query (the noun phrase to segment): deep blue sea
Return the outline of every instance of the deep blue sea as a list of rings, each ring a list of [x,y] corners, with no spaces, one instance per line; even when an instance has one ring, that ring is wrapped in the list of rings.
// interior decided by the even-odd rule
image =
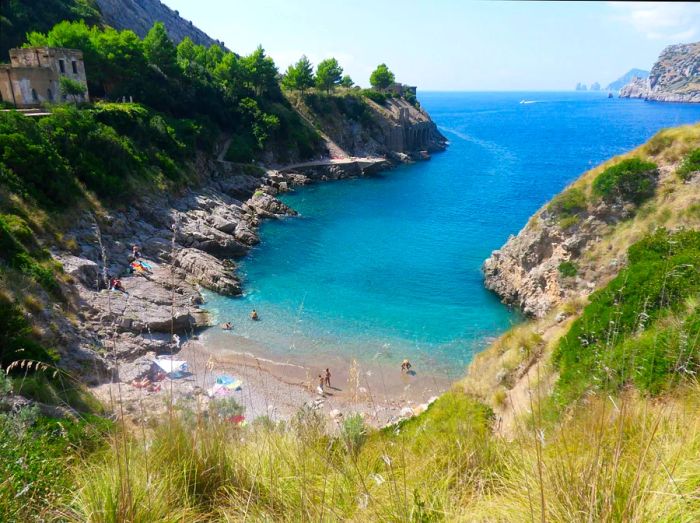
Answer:
[[[446,152],[433,155],[432,160],[400,167],[370,178],[317,184],[284,196],[283,200],[301,213],[300,217],[264,223],[261,233],[262,242],[241,264],[246,296],[234,300],[209,294],[207,306],[220,321],[233,321],[236,333],[262,343],[272,359],[322,360],[324,354],[332,353],[362,360],[375,359],[391,362],[407,357],[421,365],[460,376],[476,351],[521,318],[499,302],[498,298],[483,288],[480,266],[486,257],[520,229],[540,206],[591,166],[643,143],[661,128],[700,121],[700,104],[667,104],[608,98],[606,93],[571,93],[422,93],[418,99],[451,143]],[[246,319],[252,307],[258,310],[263,321],[255,323]]]

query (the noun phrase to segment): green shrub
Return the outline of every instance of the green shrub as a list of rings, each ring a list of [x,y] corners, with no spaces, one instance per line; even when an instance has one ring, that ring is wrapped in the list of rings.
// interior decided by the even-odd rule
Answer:
[[[64,419],[55,420],[40,416],[35,408],[25,408],[15,414],[0,414],[0,454],[3,458],[0,462],[0,475],[3,479],[0,491],[0,521],[30,521],[45,520],[38,515],[56,510],[61,501],[61,496],[68,496],[75,489],[73,467],[77,465],[82,457],[107,445],[106,435],[111,425],[107,420],[88,415],[79,420]]]
[[[0,337],[0,367],[4,368],[16,361],[25,359],[50,363],[57,361],[55,355],[33,339],[31,327],[25,318],[20,308],[6,297],[0,295]]]
[[[356,413],[349,416],[343,420],[341,434],[344,441],[349,452],[356,455],[367,438],[367,429],[365,426],[364,421],[361,415]]]
[[[587,204],[585,195],[581,189],[575,188],[571,188],[555,196],[547,208],[549,212],[568,216],[576,214],[586,209]]]
[[[688,180],[692,173],[700,171],[700,147],[690,152],[683,161],[676,172],[677,175],[683,180]]]
[[[631,246],[628,252],[629,264],[604,288],[591,294],[590,303],[561,340],[555,352],[554,359],[560,370],[560,377],[557,387],[557,397],[563,404],[578,397],[588,388],[617,389],[629,382],[648,392],[657,393],[684,376],[691,376],[700,370],[698,355],[698,337],[700,333],[699,312],[685,303],[688,298],[696,299],[700,290],[700,231],[683,231],[671,234],[662,229]]]
[[[24,219],[14,214],[0,214],[0,221],[2,224],[0,227],[4,227],[11,235],[26,248],[33,248],[36,244],[33,232]]]
[[[593,182],[593,192],[607,201],[619,200],[640,204],[654,194],[658,173],[656,164],[644,161],[638,158],[631,158],[622,161],[608,168],[598,175]]]
[[[30,253],[21,242],[17,240],[13,230],[17,231],[21,237],[28,239],[28,228],[18,226],[22,220],[16,216],[14,221],[7,218],[14,215],[0,215],[0,262],[3,261],[13,268],[32,278],[55,297],[61,298],[61,291],[54,277],[53,270],[47,265],[47,261],[39,261],[49,258],[43,249],[35,249]]]
[[[380,105],[385,105],[389,97],[386,94],[373,89],[365,89],[361,91],[361,95],[371,100]]]
[[[576,264],[570,261],[564,261],[558,265],[558,270],[561,275],[565,277],[573,277],[577,275],[578,271]]]
[[[558,216],[558,224],[564,229],[571,227],[580,221],[579,214],[586,210],[587,206],[586,196],[582,190],[578,188],[571,188],[554,197],[547,207],[547,211]]]

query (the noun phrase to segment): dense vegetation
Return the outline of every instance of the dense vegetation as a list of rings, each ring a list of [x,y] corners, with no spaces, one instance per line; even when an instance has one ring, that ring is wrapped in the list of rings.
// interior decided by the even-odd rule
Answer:
[[[314,153],[319,143],[319,138],[290,108],[279,87],[277,67],[260,46],[248,56],[240,57],[215,45],[208,47],[197,45],[187,38],[176,46],[169,39],[162,23],[157,23],[143,40],[130,30],[118,31],[111,28],[90,27],[82,22],[61,22],[46,33],[33,32],[28,35],[27,45],[64,47],[81,49],[84,54],[90,96],[114,100],[129,99],[172,117],[198,120],[208,127],[216,126],[237,137],[237,143],[247,150],[241,155],[247,162],[261,154],[266,145],[273,142],[284,147],[280,152],[281,156],[307,157]]]
[[[591,301],[561,341],[554,357],[561,373],[557,388],[559,400],[565,403],[577,398],[587,389],[618,390],[627,384],[633,384],[640,390],[656,394],[668,390],[680,380],[694,377],[700,369],[698,342],[700,334],[700,310],[697,303],[700,297],[700,232],[687,230],[672,234],[662,229],[629,248],[629,264],[608,285],[591,296]]]
[[[99,103],[93,107],[81,110],[66,106],[54,108],[51,115],[40,119],[27,118],[17,113],[11,112],[0,114],[0,183],[15,193],[36,202],[39,206],[58,210],[76,202],[82,195],[82,188],[92,191],[101,198],[114,202],[124,199],[128,193],[142,190],[155,181],[177,183],[185,177],[186,169],[185,160],[192,157],[197,147],[211,147],[212,136],[206,126],[194,120],[172,118],[150,110],[138,104],[119,104]]]
[[[606,169],[596,177],[592,185],[593,193],[608,201],[619,201],[640,204],[654,194],[658,173],[656,164],[636,158],[628,158]]]
[[[17,414],[5,413],[4,399],[9,392],[25,392],[25,381],[33,379],[20,376],[12,379],[0,372],[0,454],[3,458],[0,462],[0,516],[3,521],[43,521],[57,516],[64,497],[69,496],[74,486],[74,479],[71,467],[79,462],[81,458],[106,445],[105,437],[111,425],[106,419],[92,415],[84,416],[80,419],[55,420],[42,415],[36,406],[21,409]]]
[[[0,0],[0,62],[8,61],[8,52],[10,48],[19,47],[25,42],[26,34],[32,31],[47,32],[60,20],[75,21],[83,20],[90,25],[98,25],[102,23],[101,15],[95,0]]]

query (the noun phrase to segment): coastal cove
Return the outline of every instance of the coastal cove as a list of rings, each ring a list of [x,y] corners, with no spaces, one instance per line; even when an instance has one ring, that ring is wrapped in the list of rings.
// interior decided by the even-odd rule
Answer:
[[[523,226],[531,214],[589,167],[641,144],[660,129],[700,120],[700,106],[608,99],[605,93],[422,93],[421,103],[451,143],[446,152],[434,154],[430,161],[403,166],[366,178],[311,185],[282,196],[282,200],[300,213],[299,217],[264,222],[260,232],[262,242],[239,265],[245,296],[233,299],[206,292],[206,307],[216,321],[232,321],[233,333],[211,328],[200,336],[211,351],[247,352],[261,358],[309,367],[312,371],[330,365],[347,369],[355,358],[363,368],[397,368],[402,358],[409,358],[420,371],[440,377],[446,383],[462,375],[473,356],[520,318],[483,287],[482,262]],[[252,307],[260,312],[262,321],[253,323],[246,318]]]

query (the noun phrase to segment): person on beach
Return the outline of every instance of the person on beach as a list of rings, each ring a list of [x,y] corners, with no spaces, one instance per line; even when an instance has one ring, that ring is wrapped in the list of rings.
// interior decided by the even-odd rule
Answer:
[[[322,396],[324,395],[324,377],[320,374],[318,375],[319,383],[317,389],[317,393]]]
[[[325,370],[325,376],[324,378],[325,382],[325,386],[328,386],[326,387],[331,388],[331,384],[330,380],[331,376],[331,373],[328,367]]]
[[[223,330],[230,330],[232,329],[232,325],[231,322],[227,322],[223,324],[222,327]]]
[[[142,255],[140,251],[140,248],[135,244],[133,245],[132,246],[132,256],[136,259],[140,258]]]
[[[251,320],[256,321],[260,318],[259,317],[257,311],[254,309],[253,309],[250,315]]]
[[[408,359],[404,359],[401,365],[401,372],[403,373],[408,372],[411,368],[411,364]]]

